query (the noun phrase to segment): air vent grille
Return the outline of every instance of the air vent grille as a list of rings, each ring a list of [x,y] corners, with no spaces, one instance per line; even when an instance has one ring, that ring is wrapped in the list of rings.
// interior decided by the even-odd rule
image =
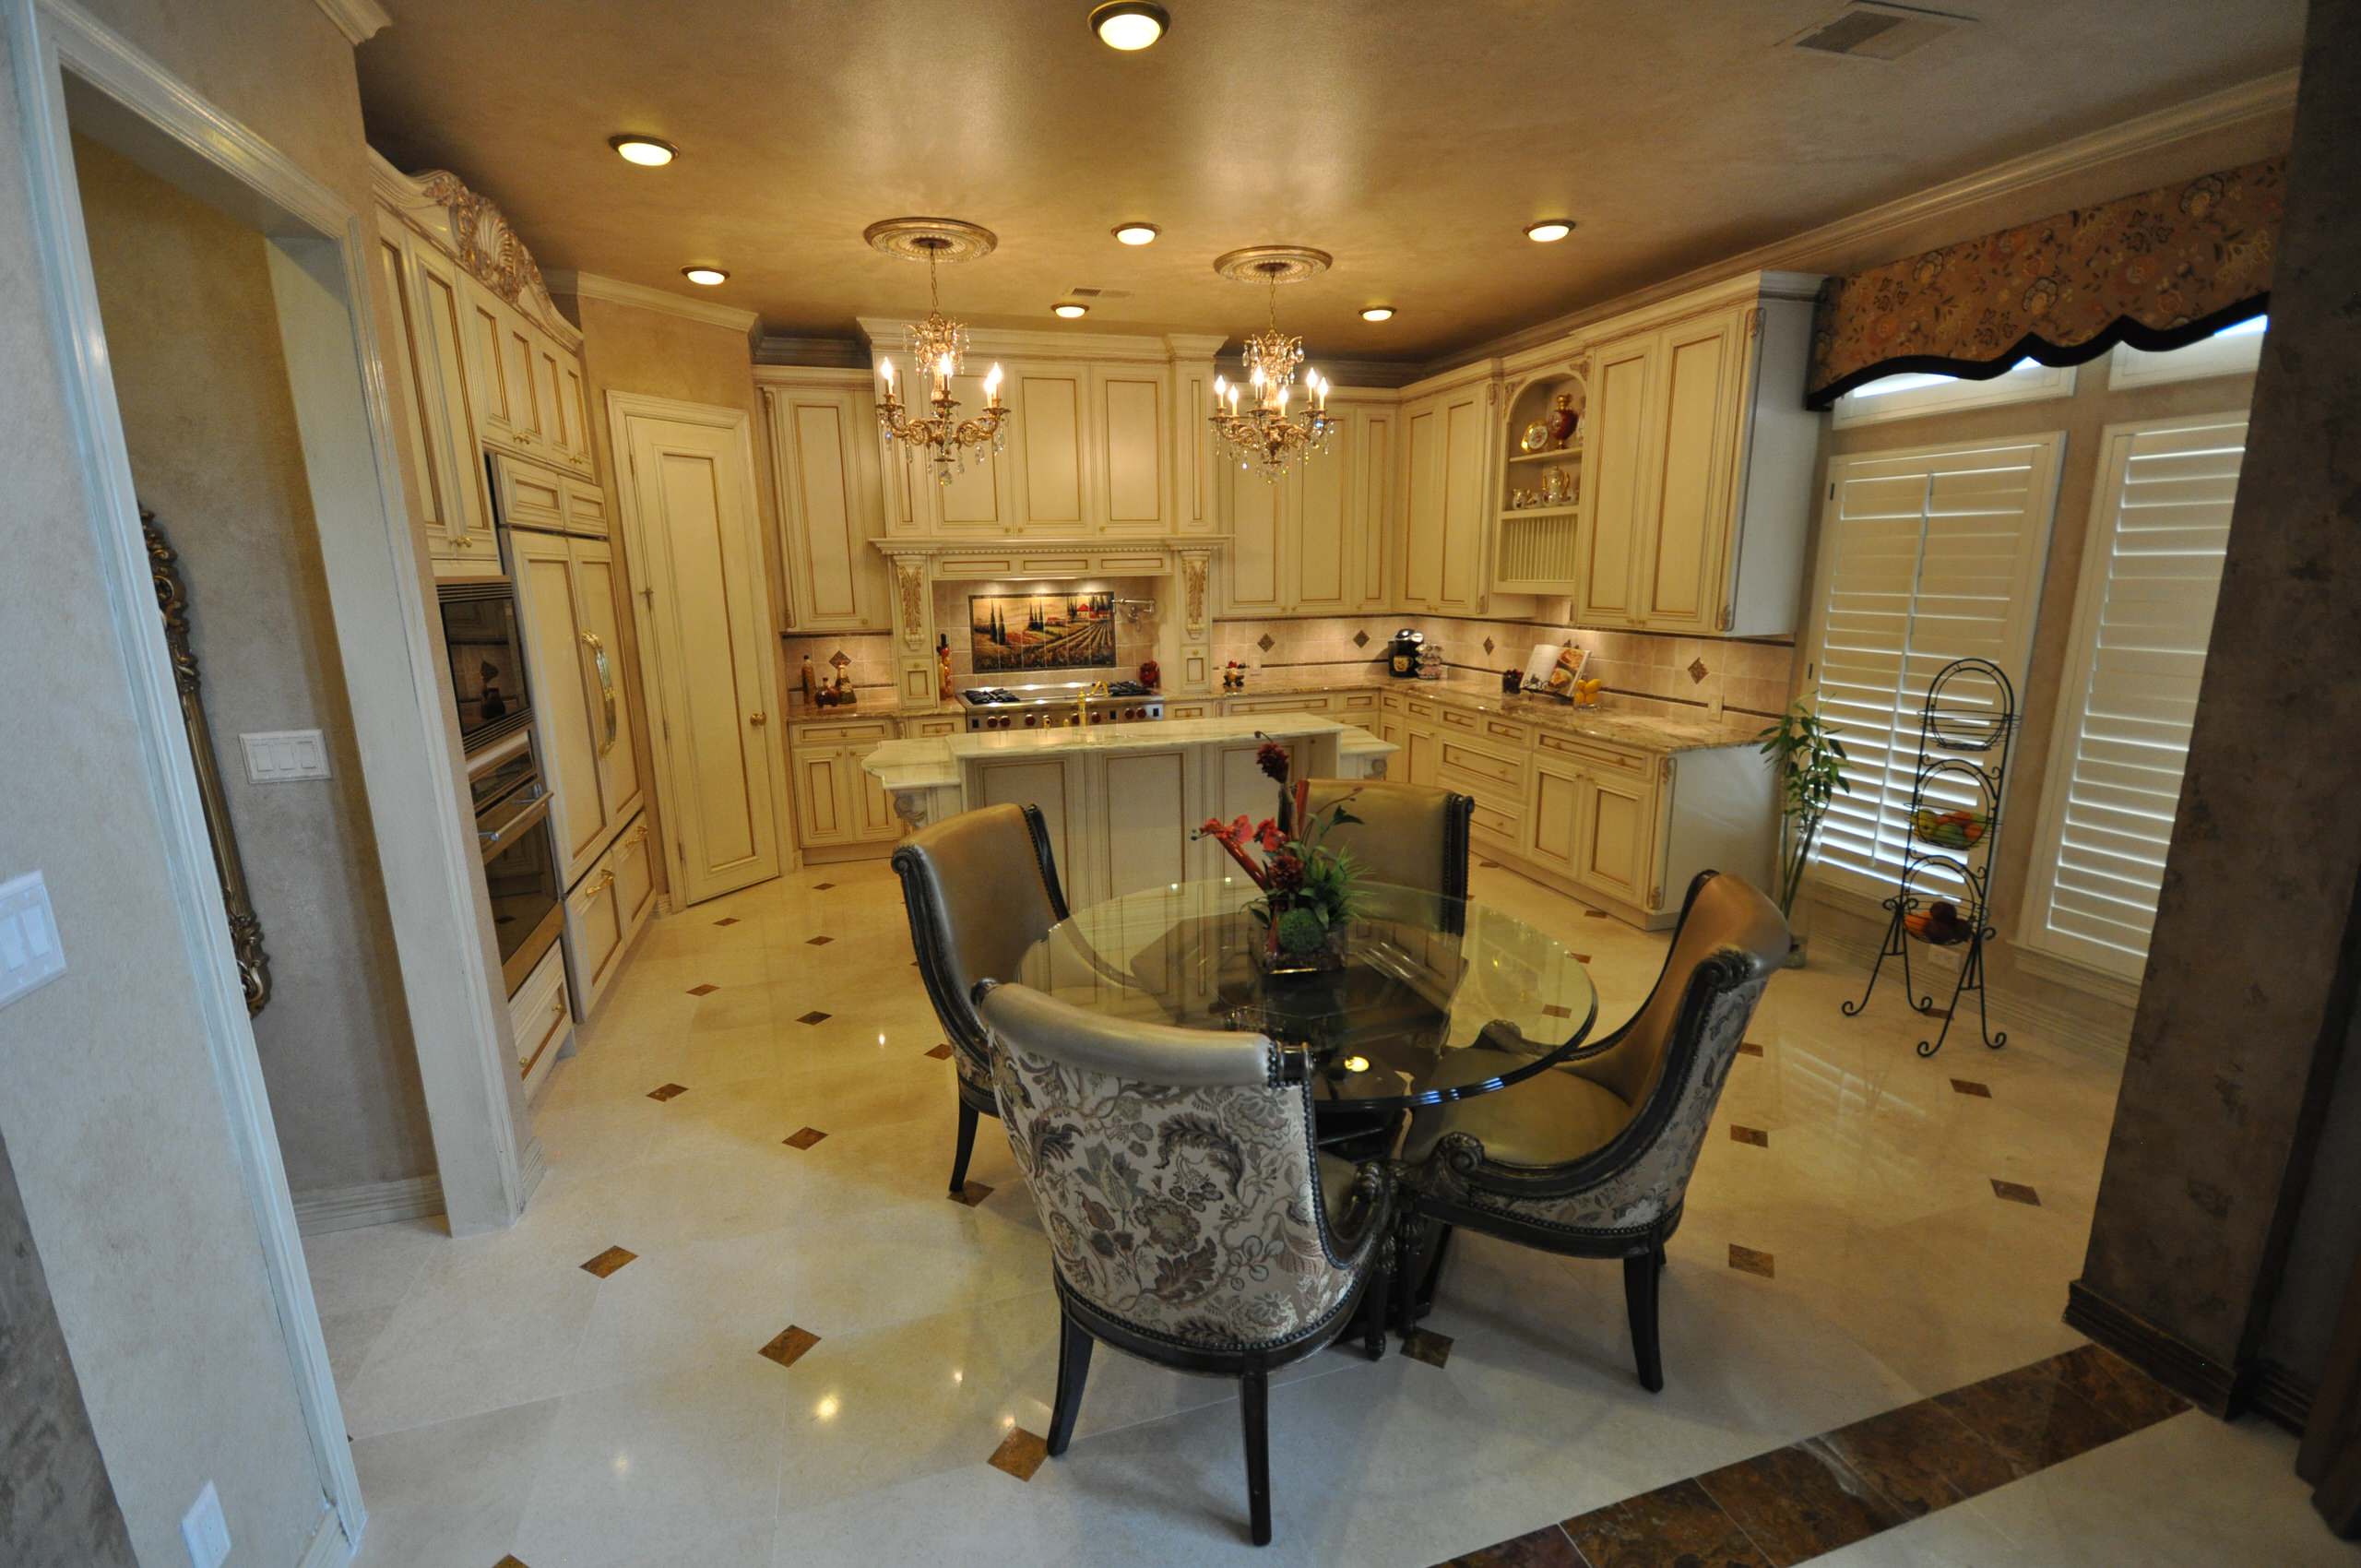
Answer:
[[[1946,34],[1974,23],[1975,18],[1955,14],[1864,0],[1855,0],[1832,18],[1785,41],[1787,46],[1852,58],[1889,62],[1902,58]]]
[[[1132,297],[1132,291],[1113,290],[1092,287],[1075,286],[1065,291],[1066,297],[1080,299],[1118,300]]]

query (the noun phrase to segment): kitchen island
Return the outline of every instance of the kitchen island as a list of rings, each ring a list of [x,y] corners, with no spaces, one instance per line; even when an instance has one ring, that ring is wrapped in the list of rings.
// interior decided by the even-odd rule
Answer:
[[[1191,837],[1207,817],[1263,819],[1275,812],[1278,787],[1257,766],[1257,751],[1268,740],[1288,747],[1295,777],[1359,778],[1379,773],[1396,746],[1360,729],[1313,715],[1285,713],[959,735],[888,742],[874,748],[862,762],[903,819],[916,828],[974,807],[1004,802],[1038,806],[1045,817],[1069,904],[1076,907],[1150,886],[1223,874],[1219,848]]]

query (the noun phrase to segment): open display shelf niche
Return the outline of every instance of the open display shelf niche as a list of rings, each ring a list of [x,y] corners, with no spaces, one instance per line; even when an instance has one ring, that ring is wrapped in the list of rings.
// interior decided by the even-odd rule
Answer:
[[[1522,437],[1527,426],[1547,418],[1560,394],[1572,394],[1576,410],[1586,410],[1587,384],[1580,373],[1570,369],[1543,371],[1513,387],[1506,398],[1500,483],[1496,503],[1495,586],[1502,591],[1561,597],[1576,591],[1580,502],[1585,426],[1579,424],[1566,445],[1531,453],[1522,450]],[[1566,501],[1515,508],[1511,503],[1517,490],[1543,492],[1551,469],[1565,469],[1572,489]]]

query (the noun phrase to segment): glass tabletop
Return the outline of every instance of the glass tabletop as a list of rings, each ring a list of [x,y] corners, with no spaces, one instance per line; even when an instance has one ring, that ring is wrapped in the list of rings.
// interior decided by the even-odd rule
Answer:
[[[1583,1043],[1596,1016],[1596,993],[1581,961],[1556,940],[1521,921],[1481,904],[1399,886],[1363,884],[1339,968],[1302,975],[1267,975],[1256,954],[1264,930],[1250,907],[1260,891],[1242,877],[1175,884],[1122,896],[1076,911],[1029,949],[1015,978],[1072,1004],[1111,1016],[1194,1028],[1250,1029],[1306,1051],[1315,1099],[1370,1109],[1435,1104],[1492,1091],[1542,1070]]]

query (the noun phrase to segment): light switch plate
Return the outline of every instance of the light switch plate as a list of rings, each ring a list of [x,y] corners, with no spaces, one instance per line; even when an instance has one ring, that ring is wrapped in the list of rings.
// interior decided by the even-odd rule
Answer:
[[[65,972],[65,961],[42,874],[34,870],[0,884],[0,1005],[5,1005]]]
[[[326,779],[330,775],[322,731],[314,730],[241,733],[240,739],[244,752],[248,779],[256,784]]]
[[[194,1568],[220,1568],[230,1554],[231,1540],[214,1483],[208,1480],[182,1521],[182,1534]]]

